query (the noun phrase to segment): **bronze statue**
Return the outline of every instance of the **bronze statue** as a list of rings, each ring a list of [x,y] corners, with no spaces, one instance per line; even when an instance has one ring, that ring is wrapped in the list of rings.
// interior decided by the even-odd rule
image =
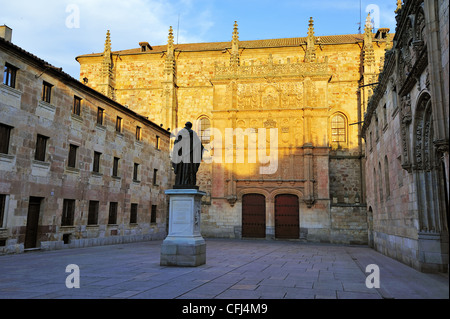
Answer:
[[[184,128],[178,132],[174,145],[172,155],[172,165],[176,177],[175,182],[174,189],[181,188],[185,189],[192,188],[199,189],[196,185],[196,174],[199,168],[202,158],[204,148],[196,132],[192,130],[192,122],[187,122]]]

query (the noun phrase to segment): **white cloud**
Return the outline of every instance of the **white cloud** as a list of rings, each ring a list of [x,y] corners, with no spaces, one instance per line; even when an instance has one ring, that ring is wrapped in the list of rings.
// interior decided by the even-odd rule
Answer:
[[[112,50],[128,49],[138,47],[139,41],[147,41],[152,45],[161,45],[167,43],[168,29],[171,24],[176,29],[179,15],[181,15],[182,23],[179,32],[179,42],[197,42],[202,41],[202,37],[212,25],[212,19],[207,7],[199,9],[198,1],[184,0],[174,0],[170,1],[158,0],[54,0],[39,1],[17,0],[3,3],[0,14],[0,25],[5,24],[13,29],[13,42],[28,51],[64,70],[78,79],[79,65],[74,59],[77,55],[95,52],[102,52],[107,29],[111,31]],[[75,13],[79,10],[79,29],[66,21],[74,22],[70,15]],[[68,6],[78,8],[78,10],[65,11]]]

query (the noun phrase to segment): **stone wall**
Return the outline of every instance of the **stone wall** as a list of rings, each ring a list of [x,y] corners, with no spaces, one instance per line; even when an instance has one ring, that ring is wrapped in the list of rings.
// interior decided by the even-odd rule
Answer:
[[[332,243],[364,244],[368,244],[367,210],[366,205],[348,204],[333,204],[331,207],[331,217],[330,238]]]
[[[448,112],[448,92],[442,90],[448,83],[448,70],[444,68],[448,60],[448,39],[444,40],[439,32],[448,33],[448,19],[441,20],[448,11],[448,1],[426,1],[414,0],[398,8],[396,18],[398,24],[393,48],[386,53],[386,64],[365,116],[363,131],[366,143],[366,184],[368,213],[373,216],[373,231],[369,229],[369,237],[373,239],[374,248],[385,254],[420,270],[429,272],[448,271],[448,196],[448,189],[446,195],[445,186],[448,181]],[[411,16],[415,22],[411,25]]]
[[[2,69],[6,62],[18,68],[15,88],[3,84],[3,72],[0,76],[0,122],[11,127],[8,154],[0,154],[0,193],[6,195],[7,202],[4,219],[0,225],[0,238],[5,240],[0,252],[23,252],[29,224],[28,214],[31,197],[40,197],[39,219],[37,223],[36,248],[51,249],[119,243],[140,240],[163,239],[166,233],[166,220],[167,206],[164,190],[170,187],[172,177],[169,158],[169,132],[116,102],[106,97],[19,48],[0,39],[0,65]],[[64,199],[76,200],[73,222],[68,225],[62,225]],[[37,134],[47,137],[44,161],[35,160]],[[99,201],[98,221],[92,225],[88,224],[89,201]],[[50,104],[42,101],[42,91],[43,81],[52,84]],[[116,222],[108,223],[110,202],[118,202]],[[68,167],[69,148],[71,144],[77,146],[75,167]],[[73,114],[74,95],[81,98],[81,115]],[[100,153],[100,172],[93,172],[94,151]],[[137,222],[130,223],[131,204],[137,204]],[[113,157],[119,158],[118,175],[112,177]],[[98,107],[104,110],[103,124],[97,124]],[[118,116],[122,118],[121,132],[116,132],[116,120]],[[151,220],[152,206],[156,206],[156,220]],[[139,165],[136,179],[132,176],[135,163]],[[135,138],[138,125],[141,129],[140,141]],[[156,148],[156,136],[160,139],[160,148]],[[156,168],[157,174],[155,184],[153,179]]]
[[[353,224],[345,225],[340,217],[335,230],[331,229],[330,219],[332,195],[342,204],[359,204],[363,199],[360,140],[357,123],[361,120],[361,101],[365,104],[367,96],[361,97],[358,88],[364,78],[362,48],[365,41],[373,42],[373,66],[375,70],[381,69],[384,50],[392,36],[374,41],[370,30],[369,40],[363,40],[363,35],[324,36],[313,41],[316,58],[311,61],[305,58],[306,38],[242,41],[238,41],[239,50],[229,50],[231,43],[198,43],[173,45],[170,30],[168,45],[155,46],[145,52],[135,49],[114,51],[110,54],[114,67],[111,71],[115,81],[115,92],[117,100],[165,127],[172,121],[166,117],[176,112],[176,126],[182,127],[187,120],[194,122],[201,117],[208,116],[212,127],[221,134],[213,137],[215,148],[207,144],[208,155],[222,153],[222,159],[212,164],[203,163],[197,176],[199,188],[208,194],[202,199],[202,232],[203,236],[240,238],[242,233],[242,195],[250,193],[263,194],[266,200],[266,237],[273,238],[275,233],[275,196],[279,194],[295,194],[299,201],[300,237],[313,241],[332,241],[335,234],[338,242],[364,242],[364,234]],[[226,145],[225,130],[237,128],[251,131],[250,135],[273,128],[278,130],[276,170],[269,174],[261,173],[261,164],[248,161],[249,142],[248,136],[240,142],[236,136]],[[108,50],[102,53],[77,56],[80,67],[80,79],[87,77],[89,86],[95,87],[104,81],[99,66]],[[331,119],[337,114],[344,118],[345,139],[338,143],[332,143]],[[352,216],[353,208],[342,208],[337,215],[342,215]],[[244,163],[237,163],[237,155],[241,150],[246,154]],[[239,64],[232,63],[235,54],[239,54]],[[231,161],[226,161],[225,153],[231,151]],[[366,227],[366,220],[362,218],[360,228]],[[222,144],[216,144],[220,137]],[[350,238],[353,231],[356,238]]]

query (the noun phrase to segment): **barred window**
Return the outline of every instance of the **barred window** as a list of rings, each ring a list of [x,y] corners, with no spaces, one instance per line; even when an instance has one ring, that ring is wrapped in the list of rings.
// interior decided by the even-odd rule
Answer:
[[[333,117],[331,123],[331,136],[332,142],[346,142],[346,123],[345,119],[343,115],[338,114]]]
[[[202,144],[208,144],[210,141],[210,126],[211,128],[210,120],[206,117],[204,117],[200,119],[199,125],[199,129],[198,129],[200,137]]]

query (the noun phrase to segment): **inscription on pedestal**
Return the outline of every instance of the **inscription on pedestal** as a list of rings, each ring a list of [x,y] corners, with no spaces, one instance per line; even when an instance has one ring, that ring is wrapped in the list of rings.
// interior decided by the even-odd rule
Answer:
[[[172,211],[173,219],[173,223],[180,224],[184,224],[189,223],[188,214],[187,208],[191,205],[191,201],[180,200],[176,201],[173,201]]]
[[[181,236],[192,235],[191,224],[190,212],[191,202],[190,200],[173,200],[172,203],[172,220],[173,218],[172,224],[171,235],[176,235]]]
[[[206,263],[206,244],[201,235],[200,227],[201,223],[201,197],[206,193],[193,189],[178,189],[176,190],[169,190],[165,192],[170,196],[170,203],[169,234],[163,242],[161,249],[161,257],[160,264],[163,266],[198,266]]]

